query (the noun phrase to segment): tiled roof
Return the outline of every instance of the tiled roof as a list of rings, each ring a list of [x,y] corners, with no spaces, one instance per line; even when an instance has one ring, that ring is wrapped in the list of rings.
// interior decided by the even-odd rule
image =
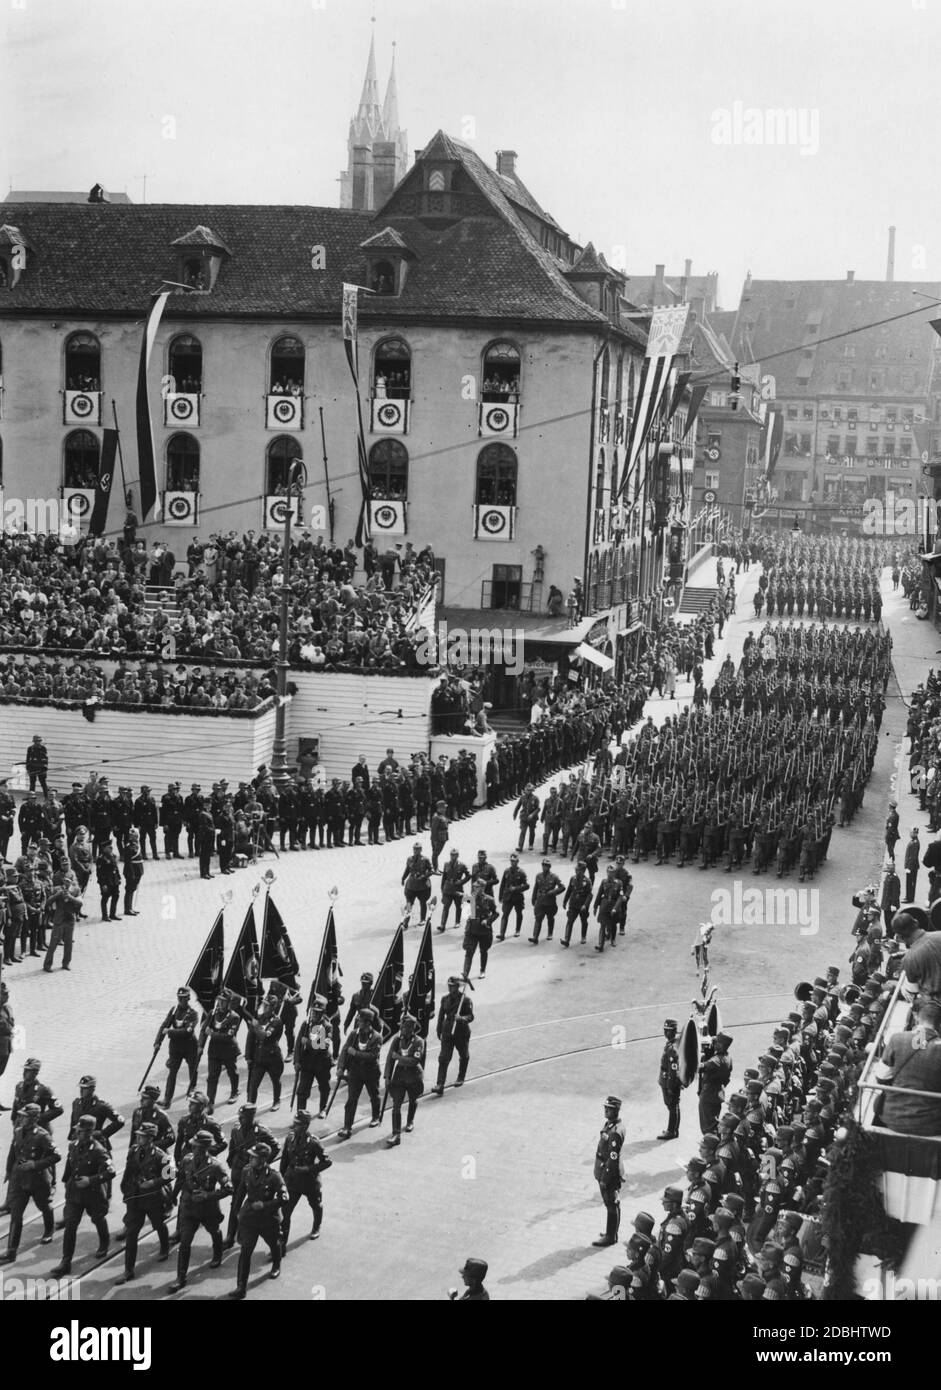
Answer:
[[[593,244],[589,241],[571,267],[569,274],[608,274],[612,273],[607,266],[602,256],[597,253]]]
[[[523,320],[609,327],[607,319],[577,296],[558,263],[529,233],[494,173],[473,150],[439,131],[421,156],[456,160],[486,199],[477,212],[441,226],[419,220],[403,195],[414,191],[422,172],[416,163],[378,213],[301,206],[152,204],[140,205],[11,205],[3,210],[34,247],[18,285],[0,298],[0,316],[55,311],[81,316],[140,314],[162,280],[178,280],[177,254],[172,244],[198,226],[210,227],[231,251],[210,294],[171,297],[168,314],[194,320],[232,314],[339,317],[342,282],[363,282],[366,266],[362,245],[388,228],[418,256],[400,295],[376,302],[364,295],[360,320],[422,317]],[[325,247],[325,270],[311,270],[311,248]],[[640,331],[631,326],[627,332],[636,341]]]
[[[742,362],[758,360],[775,379],[777,395],[857,395],[890,397],[901,392],[901,371],[914,371],[914,389],[902,395],[926,395],[936,337],[927,322],[938,310],[926,307],[923,313],[911,314],[919,307],[918,294],[939,298],[939,283],[844,280],[817,281],[751,280],[743,289],[733,350]],[[838,385],[841,370],[853,372],[852,388]],[[886,319],[896,320],[861,332],[849,332]],[[882,386],[871,386],[871,371],[878,373]]]
[[[502,174],[498,172],[495,175],[508,199],[522,207],[548,224],[564,235],[562,229],[554,218],[542,208],[514,170],[513,174]]]

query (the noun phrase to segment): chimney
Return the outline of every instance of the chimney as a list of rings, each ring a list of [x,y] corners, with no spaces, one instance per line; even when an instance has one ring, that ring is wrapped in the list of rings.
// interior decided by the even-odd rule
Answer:
[[[846,274],[846,283],[853,283],[855,278],[855,271],[849,270]]]
[[[886,281],[891,284],[894,280],[895,242],[896,228],[894,225],[889,227],[888,251],[886,273]]]
[[[498,174],[502,175],[511,176],[515,175],[515,166],[518,152],[511,150],[496,151],[497,169]]]
[[[687,258],[684,263],[684,278],[689,279],[691,275],[691,271],[692,263],[691,259]]]
[[[688,257],[684,263],[684,272],[681,280],[680,293],[680,301],[683,305],[688,302],[688,291],[692,262]]]
[[[664,283],[665,267],[664,263],[655,265],[655,272],[652,299],[652,303],[653,307],[658,307],[665,295],[665,287]]]

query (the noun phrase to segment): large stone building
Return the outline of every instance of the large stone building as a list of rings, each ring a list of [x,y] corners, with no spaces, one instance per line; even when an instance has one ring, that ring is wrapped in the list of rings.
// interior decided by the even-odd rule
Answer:
[[[731,336],[732,353],[743,363],[758,360],[773,379],[777,405],[784,418],[783,446],[771,481],[778,506],[793,514],[813,511],[815,524],[856,525],[869,498],[915,499],[926,492],[924,469],[934,449],[932,421],[939,408],[934,384],[937,340],[928,323],[941,288],[937,282],[859,281],[850,271],[844,280],[800,281],[746,279]]]

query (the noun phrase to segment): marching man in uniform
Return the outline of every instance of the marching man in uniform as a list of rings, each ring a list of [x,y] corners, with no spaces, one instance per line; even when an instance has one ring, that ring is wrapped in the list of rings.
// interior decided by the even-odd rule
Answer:
[[[283,1210],[280,1235],[282,1257],[286,1254],[293,1212],[302,1197],[306,1197],[313,1213],[313,1225],[310,1235],[311,1240],[317,1239],[322,1225],[323,1209],[320,1173],[332,1166],[332,1160],[327,1157],[318,1139],[309,1132],[310,1113],[300,1108],[295,1117],[291,1132],[285,1140],[279,1166],[281,1175],[286,1185],[287,1197]]]
[[[161,1026],[155,1041],[155,1049],[159,1048],[164,1038],[169,1036],[168,1071],[165,1093],[161,1107],[166,1111],[172,1103],[177,1075],[182,1064],[186,1063],[189,1075],[188,1093],[195,1089],[198,1048],[195,1033],[198,1022],[197,1014],[190,1004],[190,990],[184,986],[177,990],[177,1004],[169,1013]]]
[[[243,1199],[239,1216],[239,1253],[236,1288],[229,1294],[232,1299],[245,1299],[253,1252],[260,1236],[268,1246],[273,1260],[268,1279],[278,1279],[282,1255],[280,1213],[287,1200],[287,1192],[281,1174],[269,1166],[270,1148],[261,1142],[251,1148],[249,1164],[243,1172],[241,1180]]]
[[[594,1173],[606,1212],[606,1230],[593,1242],[594,1246],[602,1247],[614,1245],[617,1241],[620,1219],[620,1191],[623,1181],[622,1150],[626,1137],[625,1127],[620,1118],[621,1099],[613,1096],[608,1096],[604,1104],[605,1121],[599,1136],[594,1163]]]
[[[474,1018],[473,1002],[464,994],[464,987],[468,982],[457,975],[448,978],[448,991],[439,1004],[436,1032],[441,1045],[438,1062],[437,1081],[431,1092],[439,1096],[443,1094],[448,1067],[455,1050],[459,1054],[459,1068],[455,1086],[463,1086],[469,1062],[470,1025]]]
[[[426,1044],[417,1029],[417,1019],[409,1013],[402,1016],[399,1032],[392,1038],[385,1065],[385,1084],[392,1103],[392,1136],[386,1141],[389,1148],[401,1143],[401,1115],[403,1099],[408,1095],[408,1108],[405,1132],[413,1131],[417,1102],[423,1091],[423,1068],[425,1060]]]
[[[169,1155],[156,1146],[157,1127],[155,1123],[145,1122],[140,1125],[136,1143],[129,1148],[121,1189],[127,1208],[125,1223],[125,1270],[115,1283],[123,1284],[136,1279],[135,1266],[140,1233],[148,1218],[159,1239],[159,1261],[169,1259],[170,1244],[166,1218],[172,1198],[170,1194],[176,1171]]]
[[[319,1093],[319,1108],[316,1118],[323,1118],[330,1091],[332,1068],[332,1029],[324,1019],[328,1001],[325,996],[317,994],[313,998],[307,1018],[300,1028],[294,1048],[293,1060],[297,1078],[297,1104],[299,1112],[305,1110],[314,1080],[317,1084]]]

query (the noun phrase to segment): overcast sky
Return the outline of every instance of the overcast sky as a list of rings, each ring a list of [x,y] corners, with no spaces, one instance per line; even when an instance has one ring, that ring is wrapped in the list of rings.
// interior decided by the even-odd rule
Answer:
[[[937,177],[941,0],[554,0],[375,0],[377,58],[382,92],[396,39],[400,110],[412,154],[439,128],[469,140],[490,163],[497,148],[515,148],[522,179],[569,233],[594,244],[627,270],[649,275],[658,261],[677,274],[688,256],[696,273],[718,269],[722,307],[735,307],[746,269],[762,278],[883,278],[888,224],[898,226],[896,278],[941,279],[941,185]],[[373,0],[3,0],[0,4],[0,188],[83,189],[97,181],[141,200],[146,173],[148,202],[276,202],[336,205],[350,116],[359,98],[369,41]],[[749,111],[798,112],[793,144],[742,143],[759,129]]]

